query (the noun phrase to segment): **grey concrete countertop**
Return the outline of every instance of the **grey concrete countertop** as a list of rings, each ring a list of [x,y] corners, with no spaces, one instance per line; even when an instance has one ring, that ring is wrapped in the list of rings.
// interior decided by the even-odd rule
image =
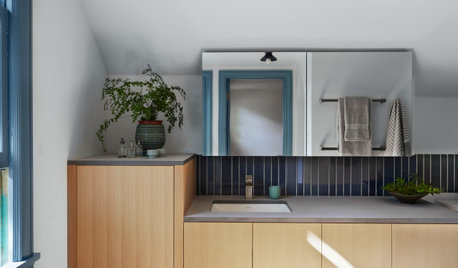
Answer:
[[[68,160],[68,165],[114,165],[118,166],[121,165],[144,166],[152,166],[156,165],[161,166],[178,165],[182,165],[186,163],[191,160],[194,156],[194,154],[168,154],[151,159],[146,157],[128,158],[120,158],[115,154],[102,154],[99,155],[71,160]]]
[[[458,223],[458,213],[446,208],[430,202],[423,200],[418,201],[417,204],[402,204],[393,197],[295,197],[282,197],[289,205],[292,211],[291,213],[240,213],[210,212],[213,200],[239,200],[244,198],[237,196],[197,196],[186,213],[184,220],[186,222],[328,222],[353,223]],[[267,199],[265,197],[255,199]]]

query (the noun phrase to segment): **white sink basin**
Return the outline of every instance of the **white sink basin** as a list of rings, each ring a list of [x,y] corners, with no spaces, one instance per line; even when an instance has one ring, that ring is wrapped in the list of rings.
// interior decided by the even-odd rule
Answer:
[[[239,213],[243,212],[250,213],[290,213],[291,211],[286,201],[281,201],[259,200],[215,200],[212,204],[211,212],[235,212]]]

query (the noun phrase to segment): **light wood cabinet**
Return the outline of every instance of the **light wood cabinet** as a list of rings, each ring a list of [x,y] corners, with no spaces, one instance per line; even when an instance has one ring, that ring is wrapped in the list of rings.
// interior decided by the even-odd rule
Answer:
[[[321,267],[321,223],[314,224],[298,223],[254,223],[253,228],[253,268],[270,268]]]
[[[179,268],[183,267],[183,217],[195,194],[195,161],[192,160],[184,165],[176,166],[104,166],[68,165],[68,268],[76,268],[107,267],[111,268],[138,267],[149,267]]]
[[[330,224],[322,224],[322,267],[391,267],[391,224],[334,224]]]
[[[393,268],[407,268],[411,267],[420,268],[441,267],[454,268],[458,267],[458,224],[392,224],[392,234]]]
[[[252,267],[252,223],[200,223],[186,222],[184,225],[184,268],[248,268]]]

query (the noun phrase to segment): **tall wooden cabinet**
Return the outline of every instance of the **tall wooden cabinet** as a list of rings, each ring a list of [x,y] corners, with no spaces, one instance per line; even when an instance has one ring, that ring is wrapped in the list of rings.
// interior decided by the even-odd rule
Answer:
[[[111,268],[122,267],[172,267],[179,268],[183,267],[183,217],[195,194],[195,161],[193,160],[185,164],[177,166],[102,166],[68,165],[68,268],[76,268],[107,267]]]

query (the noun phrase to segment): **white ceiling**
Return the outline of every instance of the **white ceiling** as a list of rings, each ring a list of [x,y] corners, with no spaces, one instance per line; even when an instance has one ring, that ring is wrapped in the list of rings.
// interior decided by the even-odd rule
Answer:
[[[332,48],[336,49],[379,48],[412,48],[415,54],[414,63],[417,94],[425,95],[458,96],[458,46],[458,0],[283,0],[127,0],[80,0],[83,4],[109,74],[130,74],[139,73],[148,62],[153,66],[154,71],[165,74],[200,74],[201,66],[201,50],[212,49],[291,48]]]

